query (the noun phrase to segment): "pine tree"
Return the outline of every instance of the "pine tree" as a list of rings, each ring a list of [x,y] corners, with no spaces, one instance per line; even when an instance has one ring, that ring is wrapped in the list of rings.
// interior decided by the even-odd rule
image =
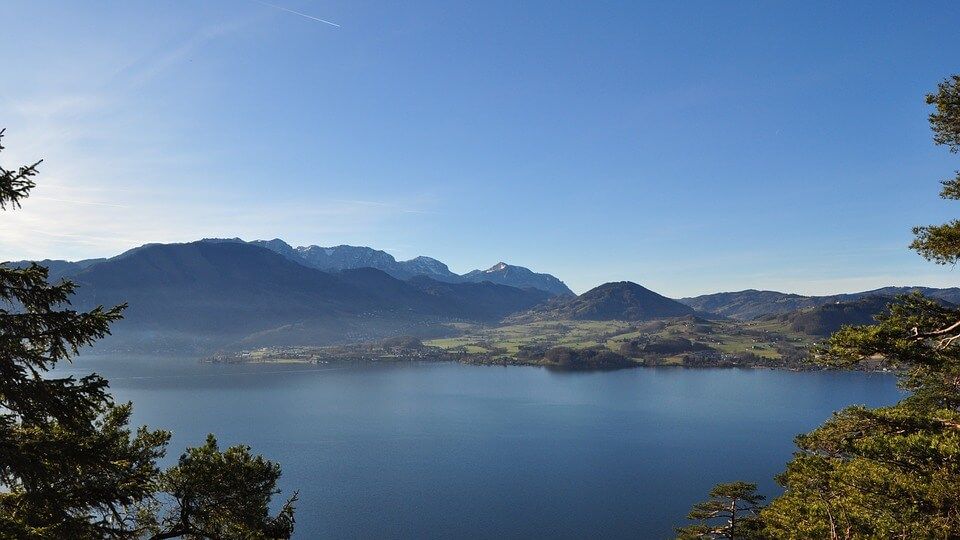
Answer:
[[[900,372],[899,384],[911,394],[894,406],[879,408],[852,407],[838,413],[817,430],[797,438],[799,450],[778,480],[786,490],[761,515],[771,538],[885,539],[890,538],[960,538],[960,311],[914,294],[899,298],[873,325],[845,328],[833,335],[818,355],[819,362],[838,367],[851,367],[865,359],[883,359]],[[926,97],[936,110],[929,116],[936,144],[947,146],[952,153],[960,150],[960,75],[941,82],[937,92]],[[960,261],[960,220],[945,224],[915,228],[916,238],[911,247],[930,260],[944,265]],[[960,172],[956,178],[943,182],[942,198],[960,199]]]
[[[717,540],[721,539],[740,540],[759,538],[760,521],[756,518],[765,497],[756,493],[757,485],[745,482],[733,482],[716,485],[709,493],[709,500],[696,504],[688,515],[688,519],[697,521],[697,524],[678,528],[678,540]]]
[[[51,371],[59,362],[70,361],[82,349],[109,334],[110,324],[121,318],[125,305],[80,312],[69,308],[75,285],[68,281],[49,284],[47,269],[34,263],[23,269],[0,264],[0,538],[44,539],[79,538],[289,538],[293,531],[293,496],[275,517],[268,510],[280,472],[279,466],[251,453],[242,445],[221,452],[211,435],[204,446],[186,451],[177,466],[162,472],[156,461],[164,456],[170,434],[165,431],[129,427],[132,405],[114,403],[104,377],[94,374],[78,378],[52,376]],[[0,167],[0,210],[17,210],[35,185],[39,162],[10,170]]]

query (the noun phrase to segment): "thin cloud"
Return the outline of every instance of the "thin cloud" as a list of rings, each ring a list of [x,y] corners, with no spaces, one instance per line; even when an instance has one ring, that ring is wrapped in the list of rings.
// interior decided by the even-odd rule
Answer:
[[[78,239],[100,242],[104,241],[113,242],[124,242],[128,243],[135,242],[136,240],[113,235],[108,236],[81,234],[58,233],[36,229],[25,229],[26,232],[57,238]]]
[[[87,205],[102,206],[120,208],[128,208],[128,206],[123,205],[90,201],[73,200],[54,198],[39,196],[33,196],[32,199],[73,204]]]
[[[337,202],[345,203],[368,206],[387,207],[395,207],[395,205],[390,203],[375,201],[352,199],[331,199],[332,201]]]
[[[222,22],[206,26],[182,43],[151,58],[136,60],[117,72],[114,79],[124,86],[123,91],[129,91],[148,83],[162,73],[183,62],[204,45],[224,36],[234,33],[247,25],[247,21],[238,20],[231,22]]]
[[[332,199],[332,201],[337,202],[356,205],[376,207],[390,209],[401,213],[414,214],[435,215],[440,213],[432,211],[414,208],[408,208],[392,203],[365,200],[349,199]]]
[[[308,19],[326,24],[340,29],[341,25],[327,20],[322,19],[297,11],[273,4],[260,0],[253,0],[262,5],[300,16]]]

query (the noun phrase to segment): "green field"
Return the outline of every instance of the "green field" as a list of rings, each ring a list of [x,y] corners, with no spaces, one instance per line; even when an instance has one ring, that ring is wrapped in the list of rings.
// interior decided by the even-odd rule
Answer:
[[[456,330],[461,335],[427,341],[426,345],[468,354],[488,354],[505,357],[514,356],[523,346],[544,348],[557,347],[584,348],[602,346],[618,353],[622,344],[643,337],[658,339],[684,338],[730,355],[750,353],[767,359],[780,359],[782,350],[805,349],[814,342],[811,337],[793,332],[783,325],[772,322],[709,321],[700,319],[682,318],[645,322],[609,321],[551,321],[495,327],[460,325]],[[681,362],[679,357],[672,360]]]

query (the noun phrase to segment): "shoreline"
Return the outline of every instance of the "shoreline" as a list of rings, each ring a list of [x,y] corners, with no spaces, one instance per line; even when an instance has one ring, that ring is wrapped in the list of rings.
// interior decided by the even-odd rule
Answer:
[[[810,363],[786,364],[773,361],[738,362],[730,360],[713,363],[705,362],[688,363],[680,362],[663,362],[661,358],[648,361],[641,359],[630,359],[613,365],[574,365],[554,363],[535,358],[491,357],[480,354],[452,353],[435,348],[426,348],[414,351],[393,351],[388,354],[362,354],[333,351],[342,347],[298,347],[296,353],[291,354],[290,348],[267,348],[227,353],[218,353],[200,358],[199,363],[245,365],[321,365],[344,364],[404,364],[417,362],[436,363],[457,363],[463,365],[488,366],[513,366],[538,367],[556,371],[587,372],[658,368],[695,369],[740,369],[800,372],[829,371],[846,371],[892,373],[897,372],[876,362],[854,369],[838,369]]]

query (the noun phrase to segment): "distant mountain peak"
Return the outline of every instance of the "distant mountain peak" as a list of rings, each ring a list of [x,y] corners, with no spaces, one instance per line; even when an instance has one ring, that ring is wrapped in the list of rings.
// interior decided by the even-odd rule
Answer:
[[[402,268],[413,276],[425,276],[445,282],[458,282],[462,281],[460,276],[451,272],[446,264],[434,258],[423,256],[418,256],[412,259],[398,263]]]
[[[536,288],[550,293],[557,296],[573,296],[573,292],[559,279],[549,274],[534,272],[526,267],[510,265],[502,261],[486,270],[474,270],[462,276],[465,281],[480,282],[485,281],[522,288]]]
[[[505,270],[511,266],[501,261],[495,265],[484,271],[484,273],[489,273],[500,272]]]

